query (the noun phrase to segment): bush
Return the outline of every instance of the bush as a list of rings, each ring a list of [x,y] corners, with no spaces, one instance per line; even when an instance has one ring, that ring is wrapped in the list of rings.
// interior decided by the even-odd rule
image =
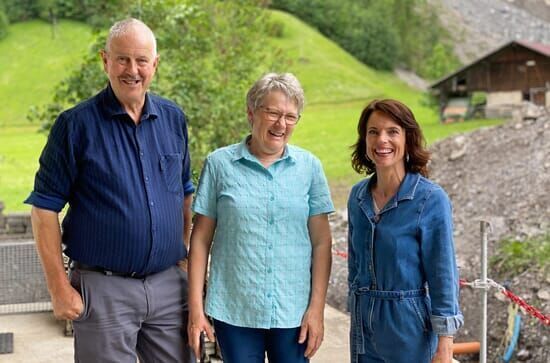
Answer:
[[[361,61],[377,69],[391,69],[397,64],[431,77],[435,74],[441,75],[441,61],[439,53],[431,62],[436,64],[436,69],[432,71],[424,64],[433,54],[434,46],[447,40],[448,36],[439,22],[436,11],[426,0],[272,0],[271,7],[290,12],[315,27],[322,33],[337,43]],[[452,64],[458,63],[449,47],[444,47],[443,51],[447,60]]]
[[[265,10],[258,6],[259,0],[237,0],[229,2],[222,2],[215,0],[142,0],[129,9],[127,16],[138,17],[150,26],[156,34],[161,62],[154,82],[151,87],[152,91],[172,100],[183,107],[189,120],[190,147],[194,174],[198,173],[206,154],[218,147],[237,142],[249,131],[246,119],[245,97],[248,89],[256,78],[271,69],[258,69],[258,64],[265,64],[265,58],[281,64],[280,60],[271,57],[276,51],[265,46],[269,23],[266,18]],[[44,129],[48,130],[61,109],[69,107],[93,95],[105,86],[106,77],[99,65],[97,51],[103,47],[107,31],[105,29],[81,67],[61,83],[57,88],[53,103],[39,110],[30,118],[42,122]]]
[[[428,79],[437,79],[445,75],[458,68],[460,64],[457,58],[454,54],[451,47],[438,42],[434,46],[432,51],[428,58],[423,63],[418,70],[419,74]]]
[[[509,239],[501,241],[495,254],[491,259],[491,265],[499,273],[508,277],[512,277],[521,273],[533,267],[542,269],[543,274],[547,277],[550,272],[550,266],[547,261],[550,261],[550,234],[546,234],[541,236],[523,241]]]
[[[36,0],[2,0],[5,13],[8,18],[10,23],[21,21],[29,20],[37,17],[38,13],[38,5]]]

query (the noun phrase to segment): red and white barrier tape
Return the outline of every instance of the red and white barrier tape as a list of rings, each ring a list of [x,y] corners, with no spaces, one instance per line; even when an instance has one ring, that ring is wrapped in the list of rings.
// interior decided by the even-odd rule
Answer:
[[[545,326],[550,326],[550,315],[545,315],[537,309],[529,304],[524,300],[493,280],[491,279],[487,279],[486,283],[478,279],[471,282],[460,279],[460,286],[468,286],[473,288],[488,289],[491,287],[495,287],[509,299],[514,303],[518,305],[524,312],[540,320]]]

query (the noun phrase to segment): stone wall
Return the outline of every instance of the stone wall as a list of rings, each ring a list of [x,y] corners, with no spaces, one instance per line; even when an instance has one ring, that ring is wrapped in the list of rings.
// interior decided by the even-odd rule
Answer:
[[[30,213],[20,212],[5,214],[3,212],[4,208],[4,204],[0,200],[0,241],[5,240],[22,239],[33,238],[32,231]]]

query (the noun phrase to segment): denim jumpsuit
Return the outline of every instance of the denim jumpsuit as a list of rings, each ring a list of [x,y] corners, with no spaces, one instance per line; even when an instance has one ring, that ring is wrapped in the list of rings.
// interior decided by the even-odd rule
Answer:
[[[416,173],[407,173],[397,193],[382,209],[377,216],[374,211],[371,188],[376,181],[376,175],[360,182],[353,187],[348,201],[349,305],[351,316],[350,346],[352,363],[375,362],[400,363],[414,363],[430,362],[435,353],[438,335],[453,335],[464,322],[458,304],[458,275],[454,253],[452,218],[452,208],[448,197],[441,187]]]

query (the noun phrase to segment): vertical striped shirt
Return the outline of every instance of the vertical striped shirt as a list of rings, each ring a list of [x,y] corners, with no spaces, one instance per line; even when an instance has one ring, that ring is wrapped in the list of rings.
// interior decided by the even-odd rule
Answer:
[[[94,97],[62,113],[53,125],[46,145],[40,157],[40,166],[35,178],[34,189],[25,202],[40,208],[60,212],[67,202],[69,206],[63,222],[63,242],[66,246],[65,253],[73,260],[119,272],[154,273],[173,265],[186,254],[183,241],[183,195],[194,192],[190,177],[190,165],[185,114],[174,103],[147,92],[140,122],[136,125],[120,104],[109,86]]]

